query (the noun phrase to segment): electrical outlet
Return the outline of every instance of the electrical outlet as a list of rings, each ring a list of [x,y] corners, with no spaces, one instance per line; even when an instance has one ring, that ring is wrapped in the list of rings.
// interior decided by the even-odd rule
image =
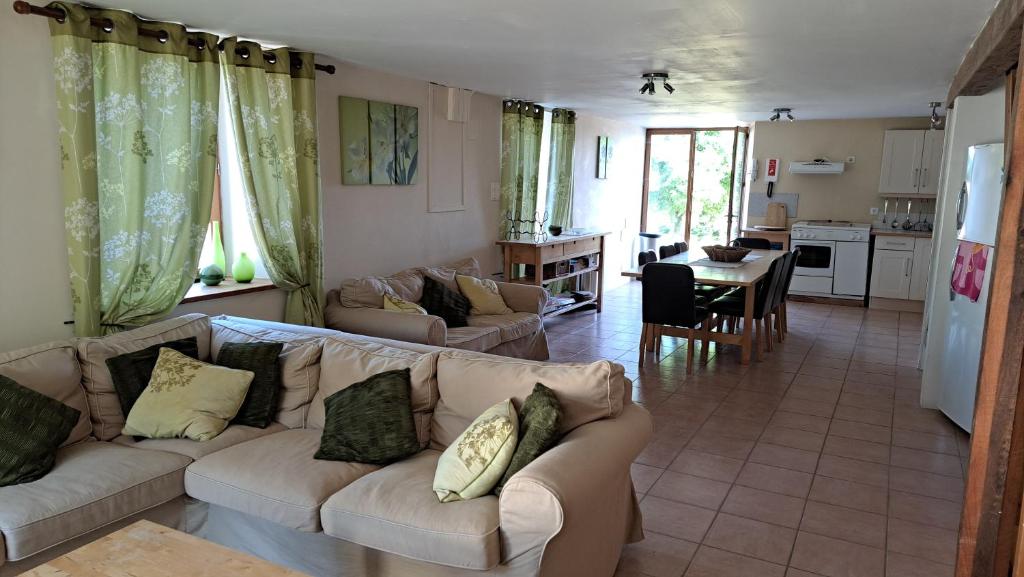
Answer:
[[[855,164],[856,160],[856,157],[854,156],[848,156],[846,159],[846,163],[851,164]]]
[[[497,182],[491,182],[490,185],[490,201],[500,201],[500,184]]]
[[[871,207],[870,210],[870,214],[874,216],[876,216],[878,215],[880,211],[878,207]]]

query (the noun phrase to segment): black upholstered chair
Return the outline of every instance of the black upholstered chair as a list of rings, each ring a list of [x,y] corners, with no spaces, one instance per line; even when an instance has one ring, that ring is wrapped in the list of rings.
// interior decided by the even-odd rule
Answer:
[[[783,342],[788,331],[788,325],[786,305],[791,284],[795,271],[796,264],[800,254],[800,248],[796,247],[790,252],[783,280],[782,289],[776,306],[773,310],[776,322],[776,331],[779,342]]]
[[[688,244],[684,240],[679,242],[675,242],[674,245],[678,253],[687,252],[688,250]]]
[[[643,281],[642,317],[643,325],[639,354],[639,365],[643,366],[646,351],[652,349],[659,355],[661,337],[665,335],[688,338],[687,361],[687,373],[692,373],[695,339],[699,337],[702,341],[701,359],[706,362],[708,351],[708,342],[712,320],[706,307],[698,306],[694,290],[694,275],[691,267],[679,264],[652,263],[644,268]]]
[[[752,249],[771,250],[771,243],[768,239],[760,238],[751,238],[741,237],[733,240],[731,244],[735,247],[740,247]]]
[[[680,252],[674,244],[659,247],[659,258],[663,260],[669,257],[674,256]]]
[[[649,263],[655,262],[659,259],[653,250],[649,250],[638,253],[638,266],[643,266]]]
[[[754,330],[755,349],[760,359],[762,355],[762,348],[768,348],[771,341],[770,322],[766,322],[766,317],[769,317],[777,294],[781,291],[784,280],[785,264],[785,256],[776,259],[771,263],[763,281],[755,285],[753,320],[752,327],[743,327],[745,331]],[[738,322],[738,318],[744,318],[746,293],[742,290],[738,290],[712,301],[708,305],[708,309],[721,319],[729,317],[734,328]]]

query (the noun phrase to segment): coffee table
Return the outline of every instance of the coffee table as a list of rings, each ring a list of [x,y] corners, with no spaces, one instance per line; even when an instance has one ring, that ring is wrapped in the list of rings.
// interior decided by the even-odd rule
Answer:
[[[222,577],[226,575],[245,575],[249,577],[305,577],[304,574],[278,566],[248,554],[242,553],[176,530],[143,520],[128,526],[24,573],[22,577],[120,577],[131,575],[154,577]]]

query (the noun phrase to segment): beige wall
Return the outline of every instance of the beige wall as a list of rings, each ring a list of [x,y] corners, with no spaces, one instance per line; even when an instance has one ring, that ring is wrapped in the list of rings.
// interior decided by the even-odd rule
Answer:
[[[605,288],[610,288],[627,281],[619,273],[630,265],[635,240],[639,234],[644,155],[645,128],[636,125],[593,116],[580,112],[577,118],[574,157],[574,199],[572,221],[573,227],[603,230],[612,233],[606,239]],[[597,136],[609,136],[613,155],[609,159],[606,179],[596,179]]]
[[[469,256],[479,258],[484,274],[500,271],[499,253],[496,246],[498,202],[490,200],[490,183],[499,181],[500,102],[498,98],[481,94],[473,94],[465,148],[465,211],[427,213],[426,155],[446,153],[446,150],[427,150],[427,120],[428,82],[395,76],[334,60],[338,72],[334,75],[319,74],[317,88],[323,208],[325,260],[325,287],[336,288],[343,279],[354,276],[392,273],[407,267],[438,264]],[[419,107],[420,159],[416,184],[408,186],[341,186],[340,145],[338,99],[340,95],[359,97]]]
[[[879,119],[813,120],[790,122],[756,122],[752,134],[753,157],[760,162],[758,178],[750,184],[750,194],[764,194],[767,188],[764,178],[764,161],[768,158],[780,158],[782,167],[774,192],[800,194],[797,219],[826,219],[871,222],[870,207],[882,207],[878,190],[884,134],[887,129],[923,129],[929,126],[928,118],[883,118]],[[790,162],[826,157],[834,161],[843,161],[850,156],[856,156],[855,164],[847,164],[845,172],[839,175],[823,175],[789,174],[788,167]],[[764,218],[750,217],[748,224],[762,224]]]

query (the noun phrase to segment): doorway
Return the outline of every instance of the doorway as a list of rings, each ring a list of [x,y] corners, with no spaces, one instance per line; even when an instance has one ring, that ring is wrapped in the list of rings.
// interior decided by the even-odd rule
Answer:
[[[685,240],[689,245],[726,244],[739,235],[747,139],[747,129],[742,127],[699,129],[647,129],[644,186],[642,198],[641,231],[661,234],[665,241]]]

